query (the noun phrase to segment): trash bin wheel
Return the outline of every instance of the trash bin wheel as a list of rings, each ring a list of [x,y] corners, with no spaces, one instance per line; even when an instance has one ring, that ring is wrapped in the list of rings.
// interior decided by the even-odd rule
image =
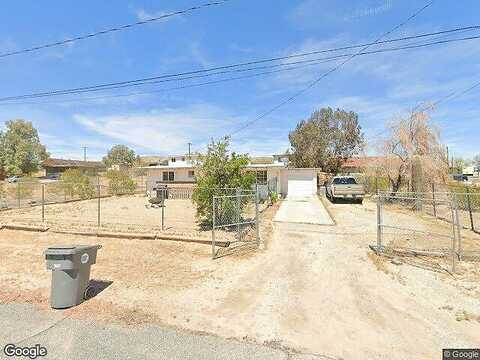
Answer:
[[[95,287],[94,287],[90,285],[85,289],[84,295],[84,299],[87,300],[95,296]]]

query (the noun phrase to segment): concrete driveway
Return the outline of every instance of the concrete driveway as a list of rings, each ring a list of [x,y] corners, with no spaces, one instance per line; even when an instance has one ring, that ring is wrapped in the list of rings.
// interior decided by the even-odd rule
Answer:
[[[306,224],[325,225],[334,225],[335,223],[321,201],[315,196],[306,196],[304,197],[288,197],[282,202],[281,206],[274,219],[275,222],[282,222]]]

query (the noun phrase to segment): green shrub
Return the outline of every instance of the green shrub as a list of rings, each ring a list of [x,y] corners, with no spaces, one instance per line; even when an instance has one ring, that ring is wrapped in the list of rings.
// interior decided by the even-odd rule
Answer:
[[[108,191],[109,194],[112,195],[133,194],[135,191],[137,186],[136,182],[132,179],[127,171],[109,170],[105,176],[109,180]]]
[[[9,186],[7,191],[10,197],[13,198],[18,199],[18,198],[22,199],[31,198],[33,194],[34,187],[38,185],[30,182],[23,181],[19,181],[19,182],[12,184]]]
[[[73,197],[77,196],[83,199],[87,199],[94,198],[96,193],[95,187],[90,182],[89,178],[82,170],[76,169],[67,169],[60,177],[60,181],[61,185],[65,192],[68,196]]]
[[[228,137],[216,143],[212,143],[208,146],[206,156],[200,156],[200,164],[196,172],[197,185],[194,190],[192,196],[193,202],[196,204],[197,216],[206,226],[212,224],[213,206],[213,196],[230,195],[235,195],[235,190],[226,193],[224,188],[235,189],[247,189],[251,190],[255,180],[255,176],[250,172],[243,171],[249,162],[248,156],[228,152],[229,141]],[[216,217],[219,218],[229,218],[233,206],[228,199],[222,199],[223,203],[218,207]],[[240,205],[242,210],[246,204],[246,201],[242,201]]]
[[[364,184],[366,193],[371,194],[375,194],[377,190],[378,185],[378,192],[385,191],[390,191],[390,184],[388,178],[379,176],[377,178],[373,175],[360,174],[354,176],[359,184]]]
[[[277,202],[279,197],[278,198],[278,193],[276,192],[270,192],[269,195],[270,202],[273,204]]]
[[[470,201],[470,208],[475,211],[480,211],[480,188],[472,186],[452,183],[448,184],[449,191],[456,194],[457,204],[459,209],[468,210],[469,206],[469,199]]]

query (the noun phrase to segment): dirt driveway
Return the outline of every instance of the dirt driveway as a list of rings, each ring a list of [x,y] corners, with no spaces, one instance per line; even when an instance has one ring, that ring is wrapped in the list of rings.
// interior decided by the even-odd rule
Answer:
[[[480,328],[480,270],[472,264],[464,263],[455,278],[446,272],[435,272],[408,265],[396,265],[373,258],[367,246],[375,241],[375,205],[367,202],[364,206],[349,204],[327,205],[336,221],[337,226],[322,226],[306,224],[272,223],[273,212],[270,208],[262,227],[262,235],[266,240],[266,251],[229,256],[213,261],[209,258],[210,249],[206,246],[165,242],[104,239],[100,241],[104,246],[91,276],[113,283],[95,298],[67,312],[71,317],[90,318],[96,321],[128,323],[134,325],[152,322],[198,332],[206,332],[229,338],[239,338],[334,359],[433,359],[441,357],[441,349],[447,347],[478,347]],[[31,302],[48,311],[49,274],[45,270],[41,252],[47,245],[65,242],[99,243],[99,238],[63,238],[46,234],[17,233],[1,230],[0,235],[0,301],[5,302]]]

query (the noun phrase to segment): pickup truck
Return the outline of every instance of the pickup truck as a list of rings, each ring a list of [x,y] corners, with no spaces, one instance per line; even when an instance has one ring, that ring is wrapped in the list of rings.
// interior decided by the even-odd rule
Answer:
[[[365,190],[364,185],[358,184],[355,178],[351,176],[336,176],[329,181],[325,183],[326,191],[326,195],[328,199],[334,203],[338,199],[351,199],[355,200],[361,204],[363,202],[363,198],[365,194]]]

